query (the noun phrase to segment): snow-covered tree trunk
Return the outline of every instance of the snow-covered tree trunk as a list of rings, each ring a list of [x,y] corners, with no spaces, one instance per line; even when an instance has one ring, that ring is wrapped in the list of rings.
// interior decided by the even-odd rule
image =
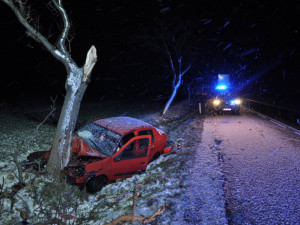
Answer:
[[[76,124],[81,102],[89,81],[90,79],[91,72],[97,60],[96,48],[93,45],[88,52],[85,64],[82,68],[78,67],[71,57],[66,48],[65,43],[68,37],[70,27],[70,23],[66,12],[62,5],[62,0],[52,0],[51,3],[61,16],[64,24],[63,29],[55,47],[48,40],[48,39],[32,26],[34,20],[30,17],[30,13],[27,9],[29,8],[26,1],[18,0],[19,1],[9,0],[0,0],[7,4],[13,11],[22,25],[26,28],[28,34],[35,40],[41,43],[53,56],[64,64],[67,72],[67,79],[65,84],[66,94],[63,106],[55,135],[51,153],[50,156],[47,167],[47,172],[55,178],[59,177],[60,173],[64,166],[66,166],[70,158],[71,154],[72,135]]]
[[[173,60],[172,56],[167,47],[166,48],[167,52],[169,56],[169,60],[171,68],[173,73],[172,92],[172,93],[164,108],[162,115],[162,117],[164,117],[168,109],[175,98],[179,87],[180,87],[182,80],[182,76],[190,69],[191,65],[189,65],[182,73],[181,68],[181,63],[182,59],[181,55],[178,59],[178,73],[176,70],[174,66]]]
[[[75,65],[71,65],[70,71],[68,71],[68,76],[65,84],[66,94],[64,102],[58,123],[50,156],[47,166],[47,172],[54,177],[58,176],[63,168],[67,165],[69,161],[71,156],[71,152],[72,138],[81,104],[82,99],[88,84],[90,73],[96,61],[96,50],[94,46],[92,46],[87,56],[86,64],[83,68],[79,68]]]
[[[167,111],[174,99],[176,95],[177,91],[178,90],[173,90],[171,95],[166,104],[165,105],[162,115],[162,117],[164,117]]]

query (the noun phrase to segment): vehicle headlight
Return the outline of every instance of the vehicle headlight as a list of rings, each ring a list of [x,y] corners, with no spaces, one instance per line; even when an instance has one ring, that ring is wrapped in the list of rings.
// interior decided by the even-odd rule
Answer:
[[[236,105],[240,105],[241,104],[241,100],[239,99],[235,99],[234,102]]]
[[[222,102],[218,99],[215,99],[213,102],[214,105],[218,105]]]

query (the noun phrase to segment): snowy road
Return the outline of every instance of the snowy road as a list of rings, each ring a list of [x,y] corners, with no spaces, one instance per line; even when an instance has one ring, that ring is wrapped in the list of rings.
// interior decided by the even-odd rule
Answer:
[[[229,224],[300,224],[300,136],[290,129],[279,126],[266,119],[259,117],[244,109],[241,111],[241,115],[236,116],[231,114],[205,118],[204,124],[202,142],[209,144],[214,140],[214,145],[211,149],[217,152],[221,168],[225,178],[225,196],[227,208],[227,213],[229,217]]]

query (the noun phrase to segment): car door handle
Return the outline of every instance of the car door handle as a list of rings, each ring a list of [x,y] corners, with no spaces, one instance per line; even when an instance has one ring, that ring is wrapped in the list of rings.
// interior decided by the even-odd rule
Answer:
[[[142,162],[139,164],[146,164],[146,162]]]

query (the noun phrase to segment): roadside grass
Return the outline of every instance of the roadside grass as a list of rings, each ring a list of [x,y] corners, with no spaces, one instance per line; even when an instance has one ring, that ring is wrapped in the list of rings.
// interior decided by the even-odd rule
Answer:
[[[68,185],[64,182],[54,182],[43,175],[27,172],[23,173],[25,187],[17,191],[12,199],[5,197],[5,193],[12,193],[14,185],[19,183],[13,156],[16,151],[19,161],[25,160],[27,155],[32,152],[50,149],[55,130],[53,122],[42,124],[37,132],[36,127],[42,120],[42,114],[34,114],[30,117],[21,114],[0,116],[0,192],[0,221],[4,224],[14,224],[23,219],[22,215],[26,214],[26,220],[33,222],[63,222],[67,224],[105,224],[120,216],[130,214],[132,210],[134,186],[135,182],[140,184],[136,215],[148,218],[158,209],[166,205],[165,215],[158,218],[162,224],[169,224],[181,194],[185,185],[181,172],[186,159],[191,156],[193,144],[189,143],[190,138],[185,135],[192,135],[188,131],[184,132],[190,121],[182,118],[191,110],[186,103],[177,104],[170,108],[170,112],[162,119],[158,110],[159,104],[155,102],[149,105],[133,103],[135,107],[128,103],[115,102],[111,103],[88,105],[82,108],[79,115],[78,124],[83,124],[93,119],[116,116],[132,116],[143,120],[168,132],[168,137],[177,143],[185,142],[183,147],[173,154],[162,156],[148,166],[147,171],[143,174],[120,180],[105,187],[99,192],[93,195],[87,194],[76,187]],[[14,198],[15,205],[10,204]],[[192,111],[191,116],[195,116]]]

